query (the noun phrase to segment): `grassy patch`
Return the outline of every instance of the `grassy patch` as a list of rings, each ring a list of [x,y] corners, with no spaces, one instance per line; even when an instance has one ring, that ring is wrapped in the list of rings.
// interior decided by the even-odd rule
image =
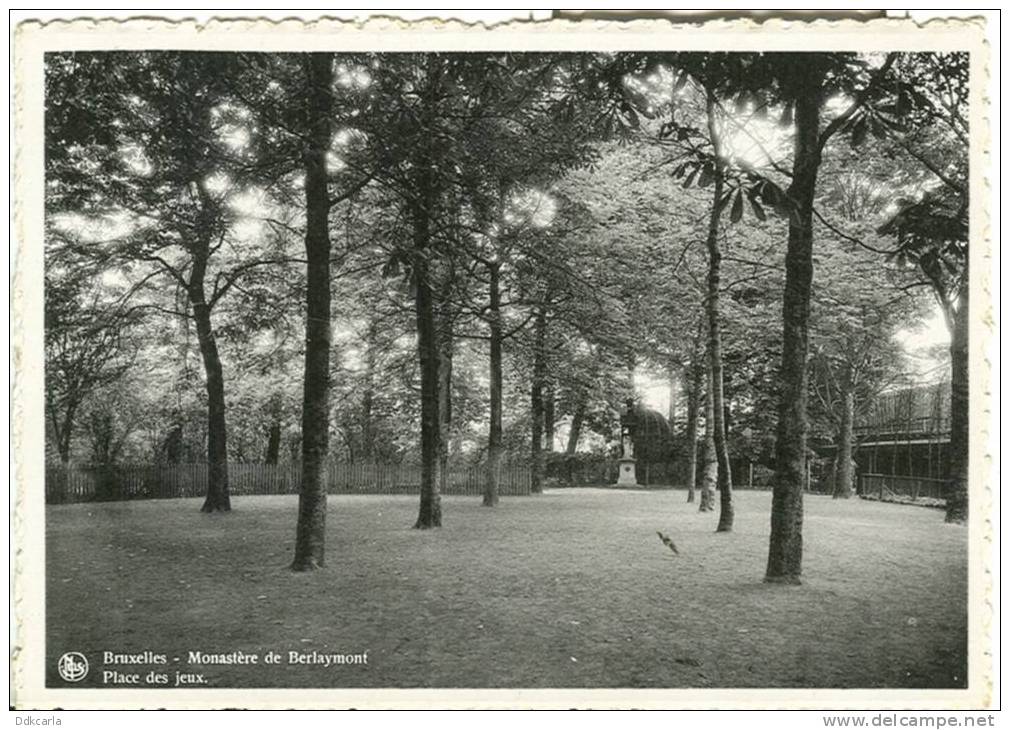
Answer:
[[[737,531],[716,535],[717,513],[699,514],[680,492],[565,489],[534,497],[505,499],[492,511],[470,497],[445,498],[442,530],[412,531],[417,498],[402,496],[330,496],[326,570],[303,575],[290,572],[297,498],[289,496],[238,497],[231,515],[200,515],[200,499],[54,506],[47,507],[47,683],[64,687],[54,668],[63,651],[85,652],[93,668],[81,686],[101,686],[102,651],[167,653],[170,670],[202,672],[214,687],[958,687],[966,684],[966,529],[944,525],[942,512],[905,506],[811,496],[806,499],[804,586],[792,587],[762,584],[769,527],[769,493],[737,493]],[[278,666],[187,666],[188,652],[233,652],[281,652],[286,661]],[[287,652],[368,653],[368,665],[287,665]],[[677,557],[659,541],[657,529],[672,537],[681,552]]]

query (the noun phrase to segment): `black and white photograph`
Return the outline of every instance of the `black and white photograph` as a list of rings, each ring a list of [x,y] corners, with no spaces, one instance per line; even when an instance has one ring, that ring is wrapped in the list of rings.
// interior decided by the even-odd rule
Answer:
[[[43,107],[23,120],[39,140],[22,161],[40,183],[38,216],[23,215],[28,273],[21,281],[26,360],[39,384],[21,391],[23,470],[18,492],[35,602],[36,642],[19,647],[25,702],[69,707],[254,706],[263,698],[216,703],[217,690],[344,690],[330,705],[355,707],[354,690],[628,690],[627,708],[643,690],[784,690],[767,707],[805,690],[899,691],[906,707],[946,689],[945,706],[984,706],[992,672],[971,640],[983,629],[983,564],[973,556],[990,507],[983,411],[992,407],[980,364],[990,303],[981,251],[979,80],[987,62],[977,24],[867,31],[865,48],[832,42],[829,28],[792,31],[789,50],[759,44],[785,32],[725,33],[707,48],[692,31],[628,33],[513,46],[491,31],[458,31],[467,43],[412,47],[407,32],[370,45],[346,32],[304,34],[288,29],[283,49],[224,26],[184,43],[110,31],[106,39],[46,43],[23,90]],[[591,696],[561,706],[595,706]]]

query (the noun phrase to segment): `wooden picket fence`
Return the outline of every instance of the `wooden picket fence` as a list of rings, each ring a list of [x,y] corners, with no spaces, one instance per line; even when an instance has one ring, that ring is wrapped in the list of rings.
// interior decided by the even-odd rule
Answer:
[[[136,499],[199,497],[206,493],[209,466],[205,463],[184,464],[62,465],[46,465],[46,503],[63,503]],[[421,466],[412,464],[348,463],[333,462],[328,465],[327,480],[329,494],[412,494],[420,492]],[[232,495],[297,494],[301,479],[301,465],[296,463],[274,465],[229,463],[229,487]],[[443,494],[479,496],[483,493],[487,477],[485,464],[450,464]],[[524,463],[509,463],[501,465],[499,491],[502,496],[530,495],[530,468]]]

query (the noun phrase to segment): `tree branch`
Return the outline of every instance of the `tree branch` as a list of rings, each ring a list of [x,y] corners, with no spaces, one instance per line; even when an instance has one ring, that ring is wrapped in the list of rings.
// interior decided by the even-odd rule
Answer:
[[[825,146],[832,136],[852,118],[863,106],[876,87],[882,80],[896,60],[898,55],[896,52],[890,52],[881,67],[876,70],[870,80],[853,102],[844,112],[830,122],[819,136],[817,146],[818,152],[822,151]]]

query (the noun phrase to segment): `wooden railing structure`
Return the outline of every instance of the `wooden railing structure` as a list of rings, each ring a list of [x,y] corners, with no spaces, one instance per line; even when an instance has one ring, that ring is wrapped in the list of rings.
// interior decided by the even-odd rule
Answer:
[[[46,465],[46,503],[59,503],[140,499],[197,497],[206,493],[209,466],[205,463],[186,464]],[[332,494],[418,494],[421,477],[421,466],[413,464],[346,463],[332,462],[327,467],[328,492]],[[272,465],[260,464],[228,463],[229,487],[232,495],[297,494],[301,479],[301,465],[297,463]],[[483,492],[487,477],[486,464],[450,464],[443,494],[480,496]],[[499,488],[502,496],[528,495],[530,491],[530,468],[524,463],[506,463],[501,466]]]
[[[945,499],[946,480],[941,479],[917,476],[909,476],[869,473],[860,475],[859,494],[864,497],[884,501],[915,501],[925,498],[933,500],[941,500]]]
[[[859,417],[854,427],[855,435],[863,442],[904,442],[914,438],[942,442],[949,440],[950,422],[950,382],[936,384],[903,389],[880,395],[872,403],[866,412]]]

